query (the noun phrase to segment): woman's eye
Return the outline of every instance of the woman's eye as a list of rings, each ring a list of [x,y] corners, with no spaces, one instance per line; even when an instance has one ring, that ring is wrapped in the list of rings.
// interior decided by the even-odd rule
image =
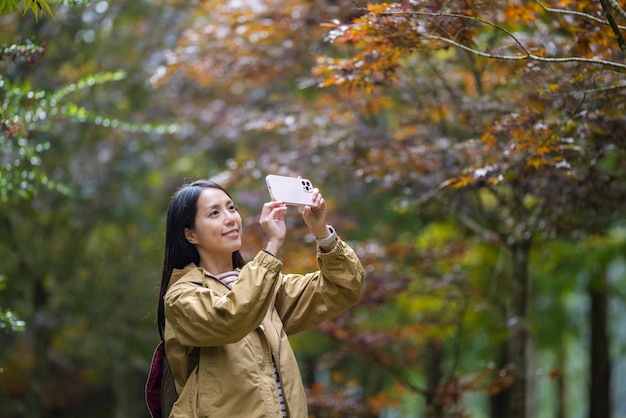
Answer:
[[[228,208],[233,211],[237,211],[238,209],[238,207],[237,206],[233,204],[234,205],[232,205]]]
[[[218,212],[220,211],[215,210],[211,211],[209,215],[212,216],[216,216],[220,213]]]

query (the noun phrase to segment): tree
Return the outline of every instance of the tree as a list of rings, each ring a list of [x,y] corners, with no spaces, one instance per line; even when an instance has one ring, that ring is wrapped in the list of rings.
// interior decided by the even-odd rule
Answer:
[[[7,96],[3,102],[3,112],[0,118],[0,130],[2,134],[0,141],[3,151],[3,163],[0,167],[0,200],[6,202],[9,196],[14,193],[23,195],[32,190],[31,181],[35,179],[45,184],[48,180],[35,169],[38,163],[38,153],[45,147],[27,145],[24,140],[20,141],[19,126],[8,121],[13,115],[12,100]],[[33,63],[37,56],[44,53],[44,49],[36,45],[28,44],[22,45],[1,46],[0,54],[0,62],[7,54],[14,60],[25,60]],[[24,322],[16,318],[9,309],[0,310],[0,328],[8,331],[23,330]],[[0,78],[0,87],[18,92],[25,90],[18,87],[6,86],[4,78]],[[5,288],[5,276],[0,273],[0,291]],[[16,168],[23,162],[34,168],[21,170]],[[0,11],[4,11],[5,3],[0,5]],[[14,142],[10,139],[15,136],[19,139]],[[7,7],[11,12],[11,3]]]
[[[119,205],[109,206],[122,190],[126,203],[145,195],[132,196],[128,187],[131,183],[107,155],[125,163],[133,156],[151,153],[150,147],[137,147],[132,154],[119,145],[121,136],[144,135],[157,138],[176,130],[176,124],[145,122],[135,116],[129,118],[124,113],[124,102],[116,101],[116,89],[101,85],[126,79],[125,71],[91,73],[93,66],[74,68],[70,65],[60,72],[55,64],[58,50],[73,54],[59,35],[59,45],[35,41],[63,24],[47,21],[31,25],[6,17],[2,25],[3,33],[28,40],[3,47],[0,56],[4,68],[0,81],[0,96],[3,105],[0,120],[1,165],[0,170],[0,197],[3,204],[0,213],[0,251],[7,262],[3,263],[2,286],[6,277],[10,284],[0,300],[0,306],[11,308],[0,313],[0,328],[22,329],[25,333],[0,335],[2,363],[0,415],[44,416],[62,408],[84,416],[82,409],[94,406],[79,397],[96,396],[115,387],[118,416],[136,416],[145,408],[131,400],[141,395],[141,391],[121,390],[128,382],[141,389],[143,374],[137,359],[145,350],[151,333],[117,326],[122,322],[130,323],[145,315],[137,301],[150,296],[150,273],[137,267],[134,258],[118,265],[111,272],[111,259],[133,256],[139,258],[155,248],[144,242],[131,250],[107,241],[119,230],[113,226],[124,225],[123,232],[133,236],[144,227],[139,220],[150,219],[145,215],[130,215],[131,209]],[[111,280],[121,282],[133,274],[143,274],[145,281],[133,281],[123,293]],[[144,165],[134,163],[132,172],[126,169],[124,174],[146,179]],[[102,344],[107,335],[125,335],[124,339]],[[113,225],[95,221],[108,212]],[[93,290],[99,286],[101,299],[93,300]],[[97,275],[89,271],[89,264],[99,269]],[[40,65],[46,52],[49,65]],[[91,336],[84,335],[89,326],[94,330]],[[95,276],[99,282],[85,284]],[[116,106],[105,106],[113,98]],[[118,364],[118,358],[130,359]],[[103,200],[107,194],[114,198]]]
[[[605,199],[607,194],[623,199],[624,191],[617,180],[624,175],[623,166],[613,163],[609,169],[600,164],[624,154],[623,144],[607,132],[623,132],[624,101],[620,92],[624,87],[619,72],[625,69],[610,44],[623,48],[622,27],[615,24],[615,14],[622,19],[624,12],[615,2],[577,3],[577,9],[568,9],[568,1],[560,9],[550,8],[539,2],[505,2],[493,3],[419,1],[399,4],[371,4],[362,10],[364,15],[347,23],[335,22],[328,37],[337,45],[347,44],[346,57],[320,57],[316,72],[324,85],[362,89],[368,92],[401,86],[402,96],[410,97],[405,88],[418,65],[428,59],[440,67],[441,88],[434,92],[441,117],[437,118],[441,130],[428,138],[456,136],[455,151],[448,153],[461,156],[459,163],[446,172],[449,179],[438,184],[455,190],[451,197],[458,218],[487,241],[497,240],[509,249],[513,268],[507,321],[511,324],[508,353],[502,367],[511,370],[515,378],[511,387],[505,391],[504,403],[494,407],[493,416],[525,417],[527,407],[527,346],[529,331],[527,320],[529,252],[534,238],[608,228],[616,218],[613,202]],[[422,149],[435,141],[421,139],[415,121],[405,116],[402,121],[405,143],[423,144],[407,159],[417,161],[423,160]],[[372,160],[381,166],[371,169],[381,171],[390,166],[388,158]],[[420,185],[402,179],[402,184],[418,193]],[[462,134],[450,131],[468,125],[475,128]],[[473,97],[474,111],[467,109],[465,95]],[[382,145],[370,147],[370,153],[384,152]],[[512,71],[523,73],[523,77],[510,79]],[[408,158],[398,153],[392,157],[404,161]],[[421,174],[425,173],[416,163],[412,168]],[[462,83],[460,92],[452,83]],[[584,33],[577,32],[580,25],[585,27]]]
[[[479,397],[494,416],[514,416],[522,411],[511,400],[524,399],[532,416],[533,391],[523,392],[523,378],[534,343],[542,352],[563,349],[565,338],[585,339],[581,330],[557,326],[571,318],[558,292],[586,292],[586,286],[568,285],[566,272],[557,280],[537,268],[558,263],[556,238],[576,242],[575,249],[563,252],[581,262],[575,270],[601,272],[580,255],[590,251],[592,232],[603,236],[621,218],[624,122],[619,42],[604,11],[609,10],[614,23],[622,21],[615,9],[600,9],[606,3],[560,2],[557,9],[538,2],[422,2],[356,7],[351,2],[281,2],[268,0],[244,4],[209,1],[200,4],[131,2],[116,6],[102,2],[55,10],[58,21],[43,19],[28,26],[6,18],[1,30],[29,39],[47,39],[45,65],[11,62],[2,76],[12,84],[29,87],[13,95],[21,120],[42,104],[29,101],[28,95],[61,96],[66,113],[52,117],[50,125],[18,125],[27,138],[10,137],[15,155],[20,156],[17,146],[45,144],[35,170],[74,193],[69,199],[35,181],[26,201],[13,194],[0,213],[12,228],[10,242],[0,233],[0,254],[10,262],[2,267],[9,283],[0,303],[34,325],[23,334],[1,337],[0,354],[41,352],[5,361],[1,408],[14,411],[32,390],[28,385],[35,369],[42,373],[39,411],[84,415],[82,408],[107,398],[102,415],[140,416],[141,385],[156,335],[151,322],[160,255],[159,227],[168,194],[185,178],[213,177],[231,189],[242,211],[247,232],[244,253],[253,255],[265,239],[255,223],[256,208],[268,196],[261,179],[267,173],[304,174],[321,186],[332,208],[332,224],[357,250],[367,270],[367,284],[361,304],[323,327],[293,339],[308,387],[310,410],[317,416],[373,416],[385,410],[453,417],[470,412],[469,397]],[[310,269],[314,261],[310,239],[295,213],[291,213],[286,270]],[[566,355],[551,375],[566,388],[584,379],[568,379]],[[62,370],[72,394],[58,392],[60,385],[50,385],[50,370]],[[93,83],[93,74],[116,74],[115,83]],[[157,126],[151,131],[148,123],[176,119],[178,129]],[[20,172],[31,166],[20,160],[14,190],[21,190]],[[133,129],[111,129],[130,118]]]

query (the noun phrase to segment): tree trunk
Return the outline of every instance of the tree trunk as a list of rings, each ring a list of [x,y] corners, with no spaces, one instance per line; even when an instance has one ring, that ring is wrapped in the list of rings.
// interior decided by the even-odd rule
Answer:
[[[607,332],[607,317],[608,303],[606,271],[603,269],[597,276],[592,278],[589,285],[589,294],[591,302],[590,317],[591,338],[590,345],[590,372],[589,405],[588,418],[611,417],[611,399],[610,392],[611,370],[611,363],[609,355],[609,344]]]
[[[512,275],[511,314],[508,319],[509,333],[509,356],[510,368],[514,379],[510,388],[510,392],[507,418],[527,418],[527,388],[528,384],[527,371],[527,350],[529,334],[527,323],[527,306],[529,287],[528,268],[530,243],[524,240],[515,244],[511,247],[513,268]]]
[[[425,367],[427,382],[426,397],[426,417],[431,418],[440,418],[444,416],[443,401],[444,394],[440,389],[443,378],[443,368],[442,364],[443,358],[443,351],[440,344],[432,340],[427,343],[425,355],[426,363]]]
[[[33,288],[33,310],[34,314],[29,324],[32,332],[32,337],[34,364],[33,375],[28,396],[27,409],[27,416],[34,418],[43,417],[45,414],[43,402],[44,396],[44,386],[48,377],[48,352],[52,339],[50,320],[47,310],[49,301],[49,293],[45,287],[43,278],[38,278],[35,282]]]
[[[564,371],[565,369],[565,354],[564,343],[562,340],[559,346],[559,356],[557,362],[557,368],[555,372],[556,396],[556,407],[555,418],[566,418],[565,411],[566,400],[565,391]]]
[[[490,395],[489,399],[490,415],[491,418],[499,418],[506,417],[508,413],[508,405],[510,392],[510,388],[506,388]],[[498,358],[497,370],[503,370],[507,369],[509,361],[508,358],[508,345],[504,342],[500,347],[499,360]]]

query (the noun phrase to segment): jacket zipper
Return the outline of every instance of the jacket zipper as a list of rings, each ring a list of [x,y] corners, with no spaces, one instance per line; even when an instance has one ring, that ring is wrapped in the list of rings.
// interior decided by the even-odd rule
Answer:
[[[289,405],[287,401],[286,390],[285,392],[285,387],[282,380],[282,374],[280,368],[281,339],[280,331],[274,326],[274,322],[273,317],[276,311],[274,307],[272,307],[271,318],[271,323],[274,330],[276,334],[278,343],[277,352],[277,358],[274,359],[274,361],[278,375],[278,379],[280,380],[281,389],[283,393],[283,398],[285,406],[285,410],[288,418],[290,416]]]

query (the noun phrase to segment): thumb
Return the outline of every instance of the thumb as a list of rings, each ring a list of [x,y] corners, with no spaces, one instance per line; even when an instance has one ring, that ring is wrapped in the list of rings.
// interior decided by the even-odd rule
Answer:
[[[299,208],[302,215],[302,218],[306,221],[310,218],[311,214],[311,210],[310,206],[304,206]]]
[[[302,217],[305,222],[309,227],[311,223],[313,221],[314,221],[313,217],[312,208],[309,206],[304,206],[303,210],[302,211]]]

